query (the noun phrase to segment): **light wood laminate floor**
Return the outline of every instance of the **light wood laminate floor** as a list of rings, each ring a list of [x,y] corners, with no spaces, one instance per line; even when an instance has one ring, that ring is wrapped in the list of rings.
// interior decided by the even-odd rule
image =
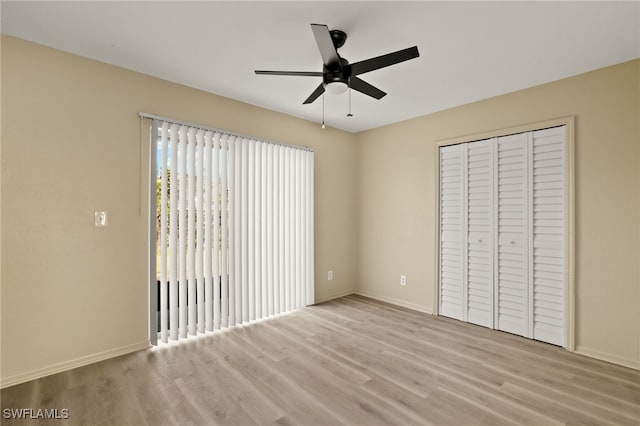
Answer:
[[[68,408],[70,419],[50,421],[49,424],[178,425],[201,424],[240,425],[418,425],[473,425],[640,424],[640,372],[566,352],[560,348],[457,321],[415,312],[358,296],[348,296],[279,317],[172,346],[145,350],[25,383],[2,390],[2,408]],[[26,422],[2,419],[2,424],[48,424],[44,420]]]

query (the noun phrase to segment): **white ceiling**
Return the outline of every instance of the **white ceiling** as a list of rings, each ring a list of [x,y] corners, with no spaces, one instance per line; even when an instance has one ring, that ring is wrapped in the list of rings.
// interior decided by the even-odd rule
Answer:
[[[326,121],[328,125],[353,132],[369,129],[567,77],[640,57],[640,2],[327,2],[210,2],[94,2],[1,2],[1,29],[3,33],[66,51],[316,122],[322,121],[322,98],[310,105],[301,104],[320,82],[320,77],[255,76],[254,69],[308,71],[321,71],[321,59],[310,27],[311,23],[327,24],[330,29],[342,29],[349,36],[339,53],[351,63],[415,45],[420,49],[420,58],[360,76],[389,94],[379,101],[354,91],[352,98],[353,117],[347,119],[348,95],[326,95]]]

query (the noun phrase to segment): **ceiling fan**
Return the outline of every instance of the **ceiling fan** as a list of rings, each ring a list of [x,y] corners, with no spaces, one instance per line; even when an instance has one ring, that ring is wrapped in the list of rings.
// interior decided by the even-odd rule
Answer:
[[[361,79],[358,75],[416,58],[420,55],[416,46],[350,64],[338,54],[337,49],[343,46],[347,38],[347,34],[340,30],[329,30],[326,25],[318,24],[310,24],[318,46],[323,63],[323,72],[291,71],[275,71],[255,70],[256,74],[268,75],[301,76],[322,77],[322,82],[302,104],[310,104],[326,91],[330,93],[342,93],[351,88],[376,99],[381,99],[386,93]]]

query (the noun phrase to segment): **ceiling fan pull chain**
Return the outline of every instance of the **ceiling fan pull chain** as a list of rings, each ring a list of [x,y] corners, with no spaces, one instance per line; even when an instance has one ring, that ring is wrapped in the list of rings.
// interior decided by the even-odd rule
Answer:
[[[353,115],[351,109],[351,91],[350,78],[349,81],[349,91],[348,95],[349,109],[347,116],[348,117],[353,117]]]
[[[323,93],[322,98],[322,124],[321,128],[324,129],[325,129],[325,96]]]

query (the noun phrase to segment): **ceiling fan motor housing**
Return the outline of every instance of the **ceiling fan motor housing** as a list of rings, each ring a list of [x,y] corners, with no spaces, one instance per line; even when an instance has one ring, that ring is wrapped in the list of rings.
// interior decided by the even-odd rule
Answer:
[[[326,88],[328,84],[333,83],[343,83],[349,86],[349,78],[351,75],[351,67],[346,59],[340,57],[340,64],[336,63],[323,66],[323,84]]]

